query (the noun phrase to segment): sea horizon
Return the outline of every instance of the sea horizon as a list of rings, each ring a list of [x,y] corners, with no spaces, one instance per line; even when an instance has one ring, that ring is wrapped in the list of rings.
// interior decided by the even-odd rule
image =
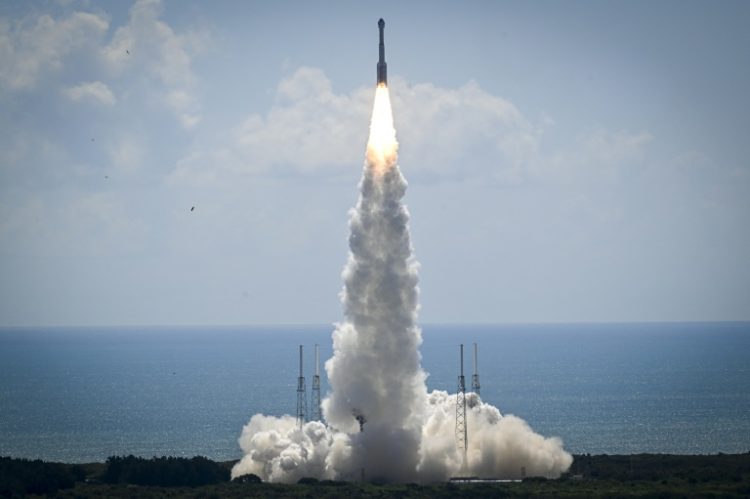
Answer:
[[[192,323],[188,324],[174,323],[161,323],[105,324],[18,324],[0,325],[0,330],[15,329],[38,329],[42,328],[59,329],[75,328],[79,329],[106,328],[116,329],[121,328],[209,328],[277,328],[333,326],[344,319],[328,323],[320,322],[296,322],[262,323]],[[591,325],[619,325],[700,324],[750,324],[750,318],[746,319],[689,320],[586,320],[564,321],[507,321],[485,322],[480,321],[432,322],[417,321],[417,327],[444,326],[465,326],[469,327],[500,326],[516,326]]]

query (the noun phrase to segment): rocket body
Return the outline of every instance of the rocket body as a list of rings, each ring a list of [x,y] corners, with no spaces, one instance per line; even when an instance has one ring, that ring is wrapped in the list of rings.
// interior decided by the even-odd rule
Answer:
[[[379,29],[379,60],[377,64],[377,84],[380,85],[380,84],[387,85],[387,66],[385,60],[384,37],[384,29],[385,23],[383,19],[381,18],[378,23]]]

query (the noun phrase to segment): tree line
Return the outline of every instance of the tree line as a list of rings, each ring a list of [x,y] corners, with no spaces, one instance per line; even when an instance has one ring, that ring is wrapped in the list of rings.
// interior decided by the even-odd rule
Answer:
[[[41,460],[16,459],[8,457],[0,457],[0,497],[16,497],[31,494],[36,494],[40,495],[53,493],[60,489],[73,488],[76,481],[82,481],[85,477],[85,472],[80,466],[45,462]]]
[[[220,464],[201,456],[191,458],[171,457],[156,457],[149,459],[129,455],[121,457],[117,456],[109,457],[106,462],[106,469],[101,478],[102,482],[111,484],[124,483],[151,486],[173,487],[182,486],[194,487],[228,481],[230,477],[230,471]]]

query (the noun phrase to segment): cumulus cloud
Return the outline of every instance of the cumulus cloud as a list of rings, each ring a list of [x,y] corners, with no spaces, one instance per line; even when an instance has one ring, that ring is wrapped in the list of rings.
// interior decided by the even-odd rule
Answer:
[[[209,152],[193,153],[181,162],[174,176],[183,179],[198,179],[207,177],[206,165],[210,165],[215,177],[217,169],[253,175],[301,174],[306,175],[334,175],[361,163],[366,139],[360,124],[367,121],[372,102],[372,87],[361,87],[346,93],[335,93],[325,73],[318,68],[302,67],[277,85],[274,103],[266,113],[252,113],[232,130],[229,141]],[[517,183],[532,171],[542,133],[541,127],[533,124],[510,102],[485,91],[472,81],[458,88],[444,88],[429,84],[411,84],[395,76],[391,83],[396,125],[405,147],[401,152],[401,161],[413,179],[441,179],[479,175],[503,183]]]
[[[116,98],[108,86],[104,83],[100,81],[87,82],[71,87],[65,88],[63,91],[67,97],[74,101],[90,101],[110,106],[116,104]]]
[[[87,69],[98,75],[97,81],[84,82],[63,89],[62,94],[75,101],[88,100],[111,106],[117,102],[111,86],[128,79],[128,88],[139,82],[149,93],[158,92],[154,99],[160,101],[173,112],[181,125],[187,129],[193,128],[201,119],[199,102],[195,94],[196,79],[192,67],[193,56],[205,49],[209,38],[206,32],[196,29],[176,30],[161,18],[164,9],[161,0],[137,0],[131,7],[127,24],[117,28],[108,42],[106,36],[111,25],[105,16],[96,13],[76,11],[63,16],[31,15],[19,20],[0,19],[0,88],[16,91],[34,89],[46,74],[64,69],[74,54],[79,54]]]
[[[337,95],[321,69],[302,67],[278,85],[275,104],[266,115],[252,114],[234,130],[232,147],[237,156],[237,167],[247,172],[262,172],[274,169],[294,170],[305,172],[336,169],[361,163],[366,136],[362,132],[361,123],[367,123],[372,91],[362,88],[347,94]]]
[[[62,67],[66,57],[85,46],[97,43],[106,32],[109,26],[108,20],[100,15],[86,12],[75,12],[61,19],[55,19],[48,15],[11,22],[6,19],[0,19],[0,83],[5,87],[13,90],[33,88],[46,72],[58,70]]]
[[[546,175],[559,181],[566,183],[588,184],[592,183],[615,183],[620,179],[622,174],[642,159],[645,151],[654,138],[651,134],[645,131],[634,132],[626,130],[612,131],[601,129],[595,129],[578,135],[575,141],[544,160],[542,167]]]
[[[161,0],[137,0],[130,10],[128,23],[116,30],[111,41],[101,52],[104,59],[111,70],[119,75],[134,68],[142,69],[147,77],[160,85],[164,102],[175,114],[185,128],[191,128],[200,121],[199,105],[194,93],[195,78],[192,68],[192,56],[206,46],[206,37],[204,33],[192,31],[178,33],[168,24],[160,18],[163,11],[163,6]]]
[[[542,132],[541,127],[533,125],[510,101],[486,92],[476,82],[470,82],[458,88],[443,88],[430,84],[411,85],[397,79],[393,88],[394,106],[397,110],[396,125],[405,148],[402,152],[402,163],[409,168],[410,173],[435,177],[444,177],[488,175],[503,183],[518,183],[529,173],[537,154]]]

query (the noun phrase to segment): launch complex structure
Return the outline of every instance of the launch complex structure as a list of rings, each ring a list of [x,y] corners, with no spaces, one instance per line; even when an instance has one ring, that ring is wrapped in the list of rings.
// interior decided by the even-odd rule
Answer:
[[[306,383],[303,368],[303,345],[299,345],[299,373],[297,387],[297,409],[296,413],[297,423],[301,429],[307,421],[319,421],[325,423],[321,408],[321,391],[319,361],[319,345],[315,343],[315,366],[312,381],[312,389],[310,410],[308,414]],[[468,433],[466,417],[466,388],[464,372],[464,345],[460,344],[458,387],[456,397],[456,415],[455,432],[457,449],[463,453],[465,463],[468,446]],[[470,391],[480,396],[480,386],[478,370],[478,348],[477,343],[473,343],[473,371]],[[358,422],[361,432],[367,420],[363,414],[355,413],[354,417]]]
[[[464,345],[460,344],[460,357],[459,362],[460,366],[456,399],[456,409],[455,428],[456,444],[459,451],[463,453],[463,462],[466,463],[466,457],[468,446],[467,424],[466,417],[466,388],[464,372]],[[480,395],[480,387],[478,369],[477,343],[474,343],[474,367],[471,390],[478,396]]]
[[[297,408],[296,415],[298,427],[301,429],[307,421],[317,421],[324,422],[321,406],[319,358],[319,351],[317,343],[315,349],[315,367],[312,384],[312,395],[310,409],[308,414],[306,386],[303,368],[303,345],[299,345],[299,373],[297,387]],[[466,410],[466,386],[464,372],[464,345],[460,344],[460,351],[458,384],[456,398],[455,434],[457,450],[463,454],[463,461],[465,466],[468,446],[468,436]],[[387,86],[387,65],[385,59],[384,31],[385,23],[382,18],[378,20],[379,36],[379,56],[376,68],[377,77],[376,86]],[[480,385],[478,371],[477,344],[474,342],[474,370],[471,380],[471,389],[476,395],[480,395]],[[367,420],[366,415],[356,410],[352,415],[358,422],[360,431],[364,431],[365,424]]]
[[[311,408],[308,419],[306,384],[303,369],[303,345],[299,345],[299,373],[297,387],[297,407],[296,416],[298,425],[301,429],[306,421],[323,421],[321,407],[320,384],[319,353],[319,346],[315,343],[315,373],[312,378],[312,393]]]
[[[431,366],[436,390],[428,386],[428,375],[422,354],[424,334],[419,324],[419,264],[414,254],[409,227],[410,216],[404,200],[408,186],[398,162],[398,143],[385,61],[384,20],[379,19],[379,53],[368,139],[363,160],[358,200],[349,213],[348,255],[341,277],[344,285],[339,295],[344,317],[331,325],[331,349],[324,345],[326,377],[321,379],[319,346],[315,344],[314,367],[306,365],[312,382],[305,378],[304,345],[299,345],[296,416],[252,417],[239,438],[245,456],[232,468],[233,477],[252,472],[270,482],[293,482],[307,476],[353,481],[366,479],[366,468],[375,481],[384,480],[405,483],[443,479],[478,480],[478,475],[512,477],[525,476],[525,465],[535,474],[555,478],[568,469],[573,458],[563,450],[561,440],[539,436],[519,418],[502,416],[497,408],[481,400],[477,342],[473,344],[473,373],[464,371],[464,343],[459,344],[458,377],[450,374],[452,362]],[[468,340],[468,331],[461,331],[458,342]],[[456,391],[445,388],[452,377]],[[308,336],[308,345],[323,338]],[[308,385],[312,386],[312,396],[308,398]]]

